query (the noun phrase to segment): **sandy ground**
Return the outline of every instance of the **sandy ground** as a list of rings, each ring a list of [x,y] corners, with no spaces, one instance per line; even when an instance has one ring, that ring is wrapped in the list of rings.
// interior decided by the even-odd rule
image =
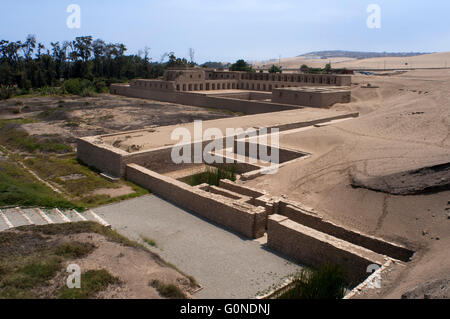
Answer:
[[[425,55],[409,57],[398,57],[376,58],[365,59],[339,58],[339,57],[328,59],[308,59],[304,57],[299,57],[285,58],[281,59],[281,65],[287,68],[295,68],[299,69],[304,63],[310,67],[319,67],[323,68],[327,63],[331,62],[333,68],[366,69],[378,69],[383,70],[384,68],[388,69],[403,68],[441,68],[450,67],[450,52],[442,52],[444,53],[425,54]],[[258,66],[262,66],[269,67],[273,64],[279,65],[279,60],[275,60],[269,63],[265,63],[259,62],[255,64]]]
[[[240,129],[246,130],[252,128],[275,127],[286,124],[300,123],[317,120],[323,120],[352,113],[345,110],[332,110],[316,108],[305,108],[271,113],[266,113],[214,120],[208,121],[204,121],[199,128],[205,130],[209,128],[216,128],[220,129],[223,135],[227,136],[227,128]],[[160,147],[174,145],[181,141],[178,139],[172,139],[172,134],[177,125],[172,125],[134,132],[125,132],[104,137],[95,137],[89,138],[97,144],[102,143],[113,146],[124,151],[134,152],[147,150]],[[204,138],[201,134],[196,134],[194,123],[188,123],[182,126],[190,131],[191,141],[198,141]],[[135,150],[129,148],[134,145],[139,147]]]
[[[67,267],[74,264],[79,266],[82,273],[92,270],[106,270],[113,276],[118,278],[120,282],[108,286],[106,290],[99,292],[94,299],[162,299],[158,291],[149,284],[152,280],[156,280],[167,285],[172,284],[176,286],[184,293],[187,298],[192,298],[192,293],[199,289],[199,285],[169,265],[155,253],[151,252],[140,247],[128,246],[113,241],[95,232],[87,233],[83,233],[66,235],[62,233],[53,235],[35,235],[34,241],[29,239],[24,241],[23,245],[17,254],[26,256],[26,249],[34,249],[33,244],[49,248],[66,243],[87,243],[96,247],[87,256],[77,259],[66,260],[57,274],[44,285],[36,287],[35,291],[39,298],[54,298],[65,285],[68,277]],[[19,232],[16,230],[8,230],[5,232]]]
[[[187,293],[194,291],[197,287],[191,287],[189,280],[174,269],[169,267],[159,258],[144,250],[128,247],[109,241],[102,236],[95,234],[80,234],[69,236],[69,239],[82,242],[89,242],[98,247],[91,254],[84,258],[76,261],[82,271],[101,269],[105,269],[114,276],[119,278],[123,283],[119,285],[109,286],[107,290],[100,293],[97,298],[104,299],[157,299],[161,298],[155,288],[150,286],[149,282],[153,280],[157,280],[166,284],[173,284],[181,288]]]
[[[448,214],[450,207],[450,190],[418,195],[398,196],[351,186],[350,171],[357,170],[372,178],[433,165],[450,162],[450,70],[424,70],[408,72],[402,75],[385,77],[373,76],[354,76],[353,101],[349,104],[334,105],[334,110],[360,111],[361,116],[356,119],[281,136],[280,141],[282,146],[312,153],[310,158],[285,166],[275,175],[267,175],[248,182],[247,185],[263,189],[274,195],[285,195],[319,211],[331,219],[362,231],[404,244],[418,251],[412,263],[406,265],[407,271],[396,278],[396,289],[382,292],[381,296],[398,297],[421,283],[450,275],[450,263],[448,251],[450,234],[450,220]],[[366,90],[360,86],[369,83],[380,88]]]
[[[234,116],[229,112],[221,110],[213,110],[197,107],[117,96],[108,94],[102,94],[95,97],[48,97],[16,98],[5,101],[0,101],[0,119],[7,119],[23,117],[38,117],[39,122],[21,125],[31,135],[59,135],[68,143],[75,145],[76,138],[80,137],[112,133],[158,126],[175,125],[192,122],[196,119],[209,120]],[[21,114],[13,113],[21,103]]]

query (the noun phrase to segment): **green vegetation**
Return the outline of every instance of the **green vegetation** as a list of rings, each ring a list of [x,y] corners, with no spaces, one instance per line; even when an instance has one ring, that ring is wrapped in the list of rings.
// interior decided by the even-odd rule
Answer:
[[[0,161],[0,206],[18,205],[19,206],[32,206],[47,207],[51,208],[55,207],[64,208],[80,208],[79,206],[69,201],[43,184],[37,182],[35,178],[20,167],[12,160]]]
[[[71,235],[82,234],[98,234],[110,241],[118,244],[143,250],[154,257],[160,265],[167,265],[176,269],[176,267],[166,263],[156,254],[149,251],[146,247],[123,236],[111,229],[94,222],[89,221],[74,223],[41,225],[19,227],[13,231],[0,232],[0,299],[45,298],[80,299],[94,298],[97,293],[104,290],[110,285],[120,284],[119,279],[114,277],[105,270],[94,270],[83,273],[81,279],[81,289],[67,289],[64,280],[56,275],[64,271],[63,266],[67,261],[71,261],[88,256],[97,248],[90,243],[84,243],[76,241],[66,241]],[[164,298],[186,298],[185,294],[176,286],[160,284],[159,282],[154,282],[155,287]],[[194,278],[188,277],[192,285],[197,285]]]
[[[10,232],[0,233],[0,298],[16,299],[27,298],[38,298],[38,288],[48,286],[50,280],[55,277],[58,272],[62,270],[63,261],[70,260],[84,257],[90,254],[95,248],[92,244],[76,242],[69,242],[61,244],[56,240],[52,240],[45,237],[31,226],[18,228],[18,232],[12,233]],[[33,228],[32,232],[28,231]]]
[[[157,280],[153,280],[148,284],[152,287],[155,288],[162,297],[172,299],[185,299],[187,298],[183,291],[175,285],[171,284],[165,284]]]
[[[110,228],[106,227],[94,222],[89,221],[74,223],[58,224],[40,225],[32,226],[24,226],[17,229],[24,231],[30,231],[34,234],[41,235],[65,235],[65,236],[78,234],[85,233],[95,233],[101,235],[105,237],[109,240],[113,242],[121,244],[125,246],[139,248],[143,248],[145,247],[121,235],[115,231]],[[2,234],[0,234],[0,244],[1,242]]]
[[[68,145],[57,135],[51,135],[31,136],[19,127],[20,124],[33,123],[38,121],[32,118],[28,119],[0,120],[0,141],[2,153],[9,153],[7,149],[14,151],[19,150],[28,154],[19,154],[11,152],[9,159],[0,161],[0,205],[37,206],[51,208],[57,207],[62,208],[76,208],[81,209],[98,206],[136,197],[141,196],[149,192],[133,183],[122,181],[118,183],[113,183],[99,176],[98,172],[87,167],[78,161],[72,153],[72,148]],[[114,189],[129,185],[134,192],[122,196],[114,197],[104,194],[93,194],[97,189]],[[54,185],[65,192],[66,198],[39,182],[16,162],[22,162],[42,179]],[[55,114],[65,110],[57,109],[42,115],[46,117],[64,117],[64,114]],[[56,154],[67,154],[62,157]]]
[[[271,65],[273,66],[269,69],[269,73],[282,73],[282,68],[275,65]]]
[[[344,297],[347,285],[346,274],[344,269],[340,265],[326,264],[316,270],[302,270],[298,276],[294,280],[291,287],[286,291],[282,292],[278,297],[278,299],[341,299]]]
[[[109,285],[120,284],[120,280],[112,275],[107,271],[103,269],[99,270],[90,270],[86,272],[81,275],[81,289],[70,289],[66,286],[62,288],[58,296],[59,299],[89,299],[95,297],[97,293],[105,290]]]
[[[47,181],[55,184],[67,194],[67,199],[36,180],[32,175],[27,172],[14,161],[10,160],[0,161],[0,206],[18,205],[19,206],[36,206],[50,208],[58,207],[63,209],[74,208],[82,210],[86,208],[90,208],[140,196],[147,194],[147,190],[129,182],[123,181],[117,183],[113,183],[101,177],[95,172],[79,163],[76,158],[72,155],[66,158],[62,157],[40,155],[33,158],[29,158],[23,161],[26,166],[38,174],[38,176]],[[115,197],[111,197],[107,195],[93,195],[92,192],[99,189],[113,189],[123,186],[128,186],[132,188],[133,192],[126,195]],[[66,176],[78,176],[81,178],[69,179],[61,179]],[[16,158],[21,159],[17,155]]]
[[[17,228],[15,232],[8,232],[0,233],[0,298],[9,298],[14,299],[43,297],[38,293],[41,288],[49,286],[49,281],[62,271],[64,261],[74,260],[88,256],[96,247],[90,243],[83,243],[76,241],[60,243],[60,239],[50,238],[46,236],[66,235],[85,233],[97,233],[112,241],[131,247],[141,247],[140,245],[122,236],[110,229],[93,222],[82,222],[69,224],[58,224],[39,226],[26,226]],[[92,298],[97,293],[105,289],[110,284],[116,284],[120,282],[104,270],[94,270],[82,274],[81,289],[71,289],[54,287],[55,291],[49,291],[49,297],[70,298]]]
[[[146,237],[141,236],[143,241],[150,246],[157,248],[157,245],[155,241]]]
[[[302,65],[300,68],[301,72],[311,74],[332,74],[330,73],[337,74],[353,74],[353,71],[349,70],[345,68],[337,69],[333,69],[330,63],[327,63],[325,67],[326,68],[315,68],[309,67],[306,65]]]
[[[69,146],[63,143],[57,138],[41,137],[31,136],[23,130],[13,127],[8,126],[1,131],[0,139],[0,143],[11,149],[16,149],[24,151],[31,153],[34,153],[38,151],[42,152],[53,153],[65,153],[72,152],[72,148]]]
[[[37,120],[32,118],[21,118],[19,119],[14,119],[4,120],[0,119],[0,130],[1,130],[7,126],[17,125],[24,124],[33,123],[37,122]]]
[[[236,63],[232,64],[230,68],[228,69],[231,71],[241,71],[250,72],[254,72],[253,68],[244,60],[242,59],[238,60],[237,59]]]
[[[6,147],[11,149],[25,151],[25,152],[34,153],[38,151],[49,153],[67,153],[72,151],[71,147],[63,143],[59,137],[53,135],[31,136],[24,130],[18,127],[22,124],[35,123],[39,120],[32,118],[24,118],[22,119],[0,120],[0,143]]]
[[[224,109],[220,109],[204,107],[204,109],[209,111],[212,112],[220,113],[233,116],[243,116],[246,114],[242,112],[238,112]]]
[[[225,70],[223,69],[228,68],[232,65],[230,63],[216,62],[209,61],[202,64],[201,67],[206,68],[211,68],[221,70]]]
[[[96,248],[93,244],[89,243],[84,243],[78,242],[74,242],[66,243],[62,244],[55,249],[55,254],[62,257],[69,258],[81,258],[88,255]]]
[[[125,82],[133,78],[156,78],[162,75],[165,69],[173,62],[188,63],[183,59],[177,59],[172,52],[170,62],[162,63],[168,55],[164,55],[160,62],[151,62],[150,52],[147,47],[140,55],[125,55],[127,49],[124,44],[107,43],[100,39],[94,40],[92,36],[83,36],[77,37],[72,41],[52,42],[49,48],[38,42],[35,36],[29,35],[25,41],[14,41],[0,40],[0,99],[7,99],[14,96],[35,95],[45,95],[76,94],[84,96],[105,92],[111,83]],[[192,61],[188,65],[195,65]],[[72,79],[75,81],[66,83]]]
[[[227,179],[232,181],[236,181],[236,175],[237,169],[235,165],[230,165],[223,168],[217,168],[207,167],[206,171],[201,173],[180,179],[184,182],[191,186],[196,186],[201,184],[206,183],[213,186],[219,186],[220,180]]]

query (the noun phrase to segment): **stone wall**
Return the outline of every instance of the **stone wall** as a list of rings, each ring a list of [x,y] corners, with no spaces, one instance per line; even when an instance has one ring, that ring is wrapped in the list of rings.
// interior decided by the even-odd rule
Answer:
[[[121,150],[117,149],[111,150],[105,147],[105,145],[98,146],[88,140],[82,138],[77,140],[77,158],[84,163],[89,166],[94,167],[104,173],[107,173],[113,176],[119,177],[123,176],[121,171],[122,165],[122,159],[125,154]]]
[[[283,88],[274,89],[272,98],[272,102],[277,103],[289,104],[296,105],[314,107],[324,107],[322,108],[330,107],[337,103],[351,103],[351,91],[347,90],[326,88],[317,88],[315,87],[310,89],[302,87],[300,88]]]
[[[111,93],[131,97],[149,99],[186,105],[191,105],[216,109],[226,109],[235,112],[240,112],[246,114],[256,114],[289,110],[299,108],[296,106],[260,101],[253,101],[221,97],[209,96],[204,94],[192,93],[172,92],[156,91],[139,89],[124,85],[119,85],[113,84],[110,89]]]
[[[327,263],[339,264],[345,268],[349,282],[354,285],[358,284],[366,278],[369,274],[367,270],[370,265],[375,264],[381,266],[385,260],[383,256],[366,249],[340,239],[318,231],[295,222],[284,216],[278,215],[273,215],[269,217],[268,226],[268,246],[273,249],[293,259],[302,264],[317,268]]]
[[[273,213],[282,215],[297,223],[301,224],[319,231],[341,239],[359,246],[364,247],[380,254],[386,255],[399,260],[405,261],[409,261],[414,253],[413,251],[397,244],[391,243],[379,238],[360,233],[360,232],[336,224],[326,220],[321,216],[296,206],[294,204],[287,201],[279,201],[275,206]]]
[[[205,191],[199,188],[190,186],[184,183],[162,175],[135,164],[127,165],[126,175],[127,179],[145,188],[167,200],[181,207],[239,233],[251,239],[262,237],[265,231],[266,215],[265,207],[256,207],[252,205],[236,201],[227,197]]]

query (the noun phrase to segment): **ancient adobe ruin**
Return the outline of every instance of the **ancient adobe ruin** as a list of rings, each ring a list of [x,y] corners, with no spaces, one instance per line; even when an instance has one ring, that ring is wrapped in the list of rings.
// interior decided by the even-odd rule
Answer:
[[[305,74],[301,73],[281,74],[242,72],[221,71],[198,69],[172,69],[165,72],[162,80],[135,79],[128,84],[113,84],[110,89],[111,93],[131,97],[155,99],[156,100],[181,104],[215,108],[219,105],[226,109],[247,114],[254,114],[292,109],[303,106],[316,107],[329,107],[336,103],[349,103],[351,98],[351,92],[349,88],[351,81],[351,75],[323,74]]]
[[[251,147],[266,147],[248,136],[232,136],[234,141],[232,149],[214,151],[211,155],[217,159],[216,163],[225,163],[224,156],[237,167],[238,181],[221,180],[219,186],[204,184],[190,186],[179,179],[202,171],[207,166],[221,167],[222,164],[210,164],[192,161],[188,164],[175,164],[170,156],[175,142],[170,140],[170,134],[176,126],[172,126],[82,138],[78,140],[78,158],[83,162],[107,174],[124,178],[148,189],[153,193],[186,210],[210,220],[246,238],[255,239],[267,236],[268,247],[304,265],[315,267],[327,261],[341,264],[346,268],[350,282],[355,286],[365,280],[371,274],[366,271],[374,265],[382,268],[394,260],[408,262],[414,252],[403,246],[374,237],[326,220],[320,213],[299,203],[271,195],[262,190],[249,188],[238,182],[256,178],[272,169],[307,158],[310,154],[293,150],[281,145],[276,149],[269,145],[270,153],[277,151],[280,157],[277,163],[266,163],[258,157],[249,162]],[[268,93],[248,91],[234,92],[235,95],[248,96],[248,100],[204,96],[182,91],[185,89],[205,89],[208,83],[210,90],[213,84],[228,89],[247,87],[253,80],[245,76],[264,76],[268,82],[282,75],[252,74],[233,72],[183,71],[168,71],[165,76],[167,81],[135,80],[130,86],[116,85],[110,89],[119,94],[174,101],[181,99],[186,103],[201,105],[213,103],[216,108],[227,108],[252,114],[241,118],[241,123],[231,118],[204,122],[206,126],[223,129],[245,123],[244,129],[256,126],[257,136],[261,135],[262,129],[267,129],[270,136],[272,129],[276,128],[283,133],[357,117],[358,113],[342,112],[262,101],[252,102],[251,97],[267,97]],[[329,90],[309,87],[304,92],[322,94],[336,94],[340,100],[350,98],[335,88],[338,82],[347,84],[348,77],[331,77],[327,75],[314,78],[313,84],[330,80]],[[189,147],[193,150],[198,148],[203,152],[210,141],[200,137],[191,141]],[[303,89],[281,88],[281,92],[301,93]],[[210,77],[221,78],[226,75],[232,78],[224,80],[204,80]],[[199,76],[194,85],[190,81],[195,75]],[[151,90],[150,85],[159,85],[159,90]],[[192,123],[183,125],[188,130],[192,130]],[[304,83],[290,82],[303,88]],[[220,103],[222,99],[234,101],[229,103]],[[267,116],[266,112],[275,112]]]

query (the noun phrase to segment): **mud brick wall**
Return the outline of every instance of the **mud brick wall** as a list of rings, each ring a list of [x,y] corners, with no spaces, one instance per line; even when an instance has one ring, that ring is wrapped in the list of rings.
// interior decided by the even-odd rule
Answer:
[[[145,188],[171,202],[181,207],[213,221],[247,237],[252,239],[261,237],[264,235],[266,219],[265,207],[257,207],[244,203],[240,203],[228,198],[215,194],[210,193],[165,176],[159,174],[135,164],[131,164],[127,166],[126,175],[127,179]]]
[[[341,239],[352,243],[356,245],[364,247],[380,254],[386,255],[399,260],[408,261],[415,252],[403,246],[388,242],[380,238],[373,237],[344,227],[323,219],[323,217],[301,209],[283,201],[280,201],[276,213],[287,217],[293,221]]]
[[[327,263],[339,264],[345,268],[349,282],[354,285],[363,281],[370,274],[366,271],[371,264],[383,265],[384,261],[384,257],[371,251],[297,223],[281,215],[273,215],[269,217],[268,228],[268,246],[273,249],[293,259],[302,264],[316,268],[318,268]]]
[[[77,139],[77,158],[87,165],[94,167],[99,170],[106,173],[110,174],[116,177],[120,177],[124,174],[121,173],[121,163],[123,154],[120,151],[118,152],[105,148],[103,144],[101,147],[97,146],[91,142],[83,139]]]

